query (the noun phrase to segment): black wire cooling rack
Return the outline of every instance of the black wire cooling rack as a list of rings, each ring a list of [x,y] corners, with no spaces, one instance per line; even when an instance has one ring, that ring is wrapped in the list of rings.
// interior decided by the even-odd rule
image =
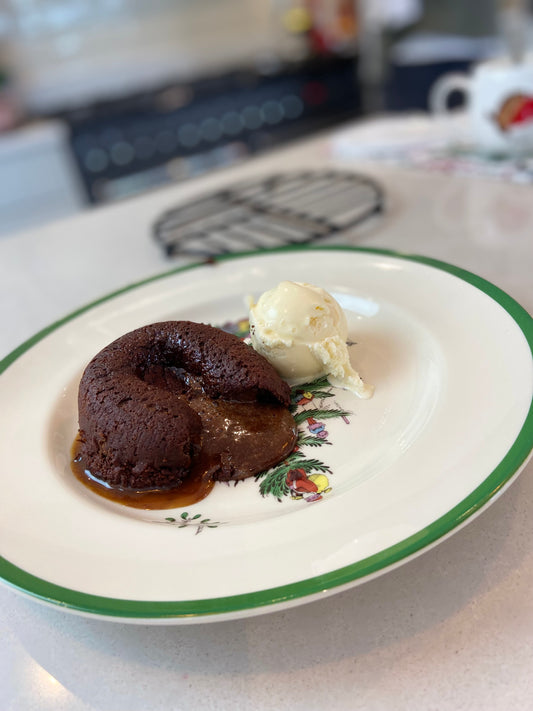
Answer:
[[[249,249],[266,249],[291,244],[304,244],[357,226],[384,209],[384,194],[380,186],[371,178],[350,172],[332,171],[303,171],[273,175],[259,179],[235,184],[225,189],[214,192],[165,212],[153,225],[153,235],[168,256],[181,255],[209,257]]]

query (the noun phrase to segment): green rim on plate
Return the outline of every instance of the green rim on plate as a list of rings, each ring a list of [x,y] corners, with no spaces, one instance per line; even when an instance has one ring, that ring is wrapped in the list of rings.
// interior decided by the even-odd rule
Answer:
[[[130,600],[92,595],[53,584],[31,574],[0,556],[0,578],[17,589],[43,601],[57,605],[69,610],[109,617],[153,620],[218,617],[293,601],[334,589],[382,572],[411,556],[415,555],[451,532],[477,513],[507,485],[526,463],[533,446],[533,397],[526,418],[515,440],[501,461],[479,486],[450,510],[426,527],[394,545],[366,558],[328,573],[285,585],[258,591],[225,597],[187,601],[170,600],[164,601]],[[250,251],[218,257],[216,262],[247,257],[259,257],[281,252],[333,250],[376,254],[420,263],[446,272],[470,284],[490,297],[508,313],[523,333],[533,357],[533,318],[515,300],[499,288],[479,276],[458,267],[427,257],[402,254],[388,250],[339,246],[299,246],[260,251]],[[23,343],[0,362],[0,375],[22,355],[50,333],[94,307],[145,284],[185,271],[205,266],[205,261],[166,271],[159,275],[132,284],[91,303],[48,326]]]

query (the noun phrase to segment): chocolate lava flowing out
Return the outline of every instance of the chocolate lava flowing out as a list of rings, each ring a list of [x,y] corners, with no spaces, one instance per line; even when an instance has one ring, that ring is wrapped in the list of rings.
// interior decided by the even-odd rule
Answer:
[[[296,441],[296,425],[288,409],[290,389],[265,359],[235,336],[206,325],[189,322],[166,322],[145,327],[124,335],[98,353],[85,370],[79,388],[79,435],[73,447],[73,471],[79,479],[102,495],[139,508],[169,508],[191,504],[207,495],[216,481],[237,481],[262,472],[281,461],[291,452]]]

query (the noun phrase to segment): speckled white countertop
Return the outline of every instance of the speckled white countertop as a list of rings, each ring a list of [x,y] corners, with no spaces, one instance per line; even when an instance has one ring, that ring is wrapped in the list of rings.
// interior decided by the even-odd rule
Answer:
[[[352,590],[289,610],[241,620],[194,626],[141,626],[90,619],[45,606],[6,587],[0,587],[0,709],[7,711],[165,711],[169,709],[338,709],[451,710],[533,708],[533,465],[531,461],[516,482],[484,513],[443,543],[399,568]],[[190,195],[238,177],[280,169],[335,164],[327,136],[209,177],[155,192],[150,195],[0,240],[0,357],[51,322],[101,295],[171,267],[152,241],[148,229],[158,213]],[[340,166],[373,174],[387,191],[387,213],[353,234],[351,243],[425,255],[456,264],[491,280],[533,313],[532,188],[481,178],[455,177],[360,163],[352,159]]]

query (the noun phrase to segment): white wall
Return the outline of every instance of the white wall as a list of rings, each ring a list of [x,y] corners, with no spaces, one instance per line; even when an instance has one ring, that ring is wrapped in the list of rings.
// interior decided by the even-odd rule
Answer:
[[[282,39],[278,8],[283,2],[262,0],[104,0],[7,0],[0,23],[3,27],[16,80],[26,105],[33,109],[51,109],[68,104],[73,105],[97,98],[125,93],[169,79],[186,78],[265,57]]]

